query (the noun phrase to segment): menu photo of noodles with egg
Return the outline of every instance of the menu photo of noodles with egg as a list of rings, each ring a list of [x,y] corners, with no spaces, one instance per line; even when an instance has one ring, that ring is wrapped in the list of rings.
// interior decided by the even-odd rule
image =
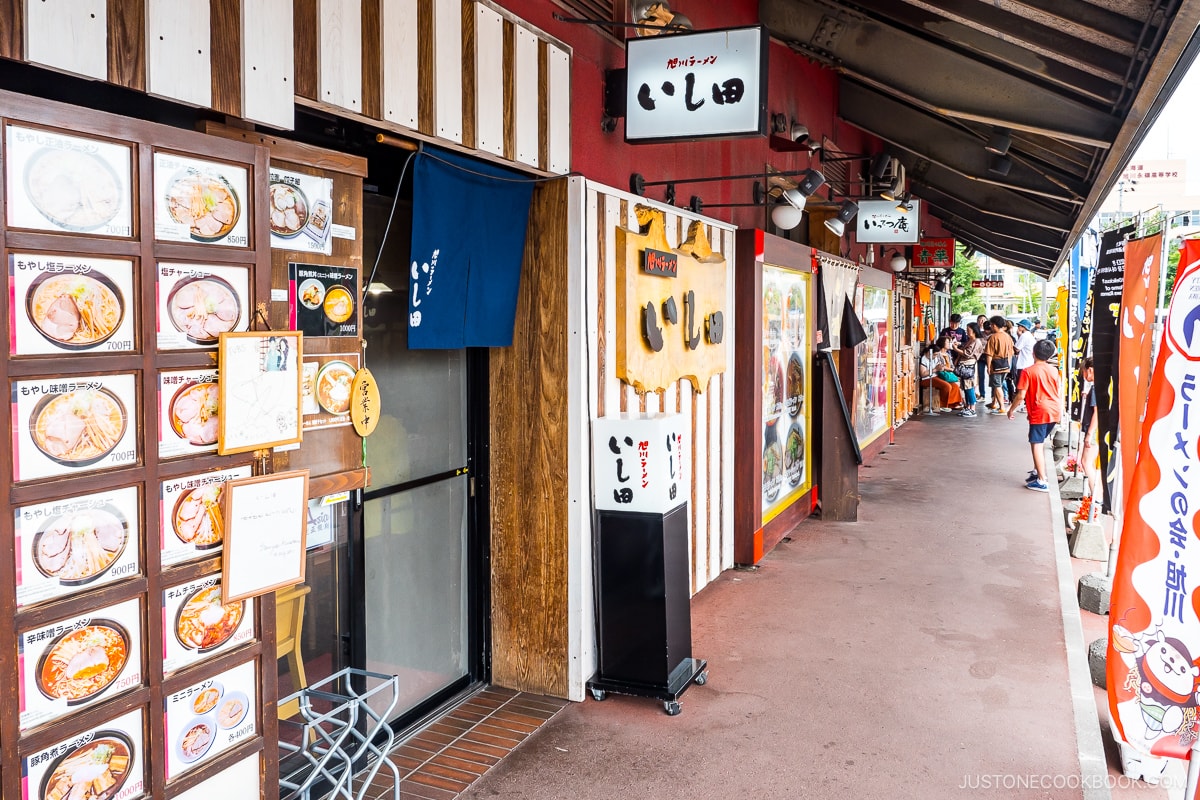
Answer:
[[[226,604],[221,603],[221,575],[217,574],[168,588],[163,591],[164,625],[164,671],[169,673],[254,639],[254,600],[241,600]]]
[[[166,696],[165,716],[167,757],[166,776],[169,780],[212,759],[222,752],[257,735],[256,673],[255,662],[250,661]]]
[[[214,162],[159,151],[154,154],[154,233],[157,241],[212,244],[229,247],[249,247],[249,226],[251,194],[248,190],[248,169],[237,165]]]
[[[131,149],[128,145],[70,135],[53,130],[8,124],[5,133],[6,156],[5,161],[7,223],[9,227],[38,231],[129,238],[134,233],[131,183],[132,165]]]
[[[356,337],[358,333],[358,303],[356,299],[359,271],[356,267],[289,263],[289,327],[311,337]]]
[[[226,481],[250,476],[253,472],[249,465],[166,479],[161,482],[160,506],[161,516],[161,563],[165,566],[177,564],[203,557],[218,555],[223,544],[226,526],[222,510],[222,500]]]
[[[143,711],[139,708],[131,712],[89,728],[43,749],[27,754],[22,761],[22,800],[127,800],[144,795],[146,774],[145,769]]]
[[[136,345],[135,335],[138,303],[133,290],[133,262],[128,259],[108,259],[67,255],[12,253],[9,257],[9,270],[12,298],[9,352],[14,355],[28,355],[133,352]]]
[[[18,669],[21,677],[19,727],[23,731],[37,727],[143,684],[141,607],[139,600],[134,599],[74,617],[45,623],[20,632],[18,640]]]
[[[137,486],[121,488],[15,508],[14,516],[15,549],[17,557],[16,595],[18,608],[100,587],[141,573],[139,561],[139,496]]]
[[[13,476],[17,482],[137,464],[137,404],[136,377],[130,374],[55,377],[14,381],[12,385],[13,427]]]
[[[159,415],[159,457],[164,458],[217,451],[219,413],[217,369],[211,369],[168,371],[159,373],[158,399]]]
[[[250,292],[249,269],[245,267],[175,262],[159,262],[157,266],[157,345],[160,350],[216,348],[221,333],[247,330],[253,314]]]

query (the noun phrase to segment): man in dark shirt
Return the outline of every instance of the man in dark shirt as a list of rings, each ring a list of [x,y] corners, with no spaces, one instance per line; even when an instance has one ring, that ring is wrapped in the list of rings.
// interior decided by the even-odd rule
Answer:
[[[951,339],[956,350],[967,340],[967,332],[961,325],[962,316],[956,313],[951,315],[949,327],[943,329],[940,335]]]

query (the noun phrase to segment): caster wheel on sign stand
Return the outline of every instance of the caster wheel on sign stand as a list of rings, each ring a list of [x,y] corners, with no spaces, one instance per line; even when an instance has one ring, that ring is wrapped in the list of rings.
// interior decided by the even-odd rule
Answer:
[[[590,692],[594,700],[598,702],[603,701],[606,699],[607,694],[605,690],[595,688],[591,688]]]
[[[695,685],[705,685],[708,680],[708,671],[703,671],[697,675],[694,681]]]
[[[667,715],[672,716],[678,715],[681,711],[681,706],[678,702],[672,701],[664,701],[664,709]]]

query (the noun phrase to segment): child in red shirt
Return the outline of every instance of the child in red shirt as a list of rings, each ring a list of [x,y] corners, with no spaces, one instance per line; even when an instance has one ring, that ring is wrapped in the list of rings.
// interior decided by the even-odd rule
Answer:
[[[1021,372],[1016,394],[1012,399],[1007,414],[1009,419],[1013,418],[1018,407],[1024,400],[1029,422],[1029,433],[1028,440],[1031,446],[1034,469],[1026,483],[1026,488],[1041,492],[1048,492],[1044,459],[1044,442],[1050,436],[1061,417],[1062,401],[1058,370],[1047,362],[1055,355],[1056,349],[1053,343],[1045,339],[1036,342],[1033,348],[1034,364]]]

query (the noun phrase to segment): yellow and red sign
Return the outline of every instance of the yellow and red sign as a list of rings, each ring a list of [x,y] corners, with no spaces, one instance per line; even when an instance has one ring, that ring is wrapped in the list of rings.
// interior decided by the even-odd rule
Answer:
[[[1137,448],[1137,459],[1125,507],[1125,519],[1111,597],[1107,674],[1110,715],[1121,738],[1135,748],[1151,755],[1187,758],[1200,733],[1200,548],[1196,519],[1200,506],[1200,241],[1185,241],[1165,332],[1149,387],[1148,404],[1139,439],[1123,442],[1124,446]],[[1128,272],[1138,272],[1142,262],[1128,262],[1136,267]]]

